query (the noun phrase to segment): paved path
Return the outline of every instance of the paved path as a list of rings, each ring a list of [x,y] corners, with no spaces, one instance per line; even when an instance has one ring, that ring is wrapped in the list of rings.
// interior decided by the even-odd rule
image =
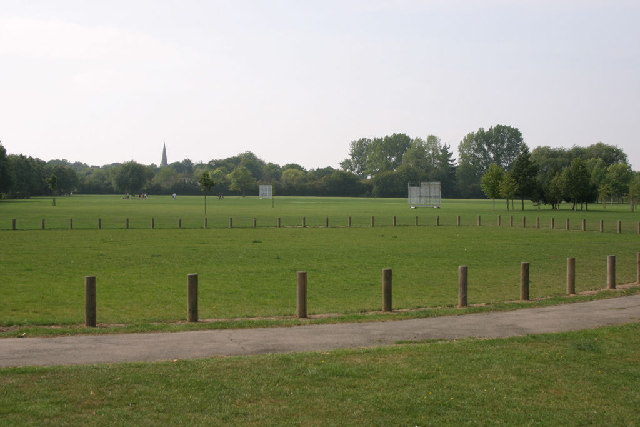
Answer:
[[[366,323],[331,324],[278,328],[190,331],[186,332],[57,337],[53,338],[20,338],[0,339],[0,367],[64,365],[203,358],[207,357],[330,350],[341,348],[370,347],[388,345],[400,340],[448,339],[467,337],[493,338],[585,329],[640,321],[640,295],[538,308],[523,309],[506,312],[493,312],[432,318]]]

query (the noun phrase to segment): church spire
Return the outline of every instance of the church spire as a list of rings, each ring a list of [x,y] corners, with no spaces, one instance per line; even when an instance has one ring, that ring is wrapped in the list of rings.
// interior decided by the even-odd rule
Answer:
[[[162,157],[162,158],[160,166],[163,167],[168,165],[167,161],[166,148],[166,144],[163,144]]]

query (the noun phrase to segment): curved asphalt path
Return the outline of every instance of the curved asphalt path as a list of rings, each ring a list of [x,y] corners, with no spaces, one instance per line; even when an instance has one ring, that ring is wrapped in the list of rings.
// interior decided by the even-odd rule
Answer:
[[[269,328],[193,331],[169,333],[130,334],[41,338],[18,338],[0,339],[0,367],[38,366],[155,361],[275,353],[331,350],[341,348],[370,347],[388,345],[403,340],[450,339],[468,337],[493,338],[578,330],[640,321],[640,294],[631,296],[537,308],[522,309],[506,312],[493,312],[453,316],[380,322],[313,325],[282,328]]]

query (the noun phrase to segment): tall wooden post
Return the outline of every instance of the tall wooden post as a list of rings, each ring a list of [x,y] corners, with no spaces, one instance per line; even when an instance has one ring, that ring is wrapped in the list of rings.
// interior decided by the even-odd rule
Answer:
[[[567,293],[569,296],[575,294],[575,258],[572,257],[567,259],[566,283]]]
[[[96,304],[96,276],[85,276],[85,327],[96,327],[96,319],[97,315]]]
[[[178,218],[178,228],[181,229],[182,227],[182,219],[180,218]]]
[[[126,229],[129,229],[130,223],[129,218],[126,218]]]
[[[555,227],[555,219],[552,217],[551,219],[550,228],[553,230]]]
[[[253,228],[257,228],[257,220],[254,216],[253,221]]]
[[[586,218],[585,220],[583,217],[582,222],[581,228],[583,232],[586,231]]]
[[[415,225],[418,226],[419,226],[419,218],[417,215],[415,218]]]
[[[457,219],[457,226],[460,226],[461,224],[461,218],[458,214]]]
[[[306,227],[306,217],[303,217],[302,220],[302,226],[303,228]]]
[[[187,310],[187,322],[198,322],[198,274],[188,274],[187,279],[187,301],[188,305]]]
[[[233,221],[232,217],[229,217],[229,227],[230,229],[233,228]]]
[[[439,226],[440,225],[439,216],[436,216],[436,226]]]
[[[604,221],[602,220],[600,220],[600,231],[601,233],[604,232]]]
[[[328,228],[329,226],[329,218],[327,215],[325,223],[325,227]]]
[[[151,220],[151,229],[154,229],[155,227],[155,218],[152,217]]]
[[[383,311],[388,312],[392,311],[392,271],[389,267],[382,270],[382,282],[383,304]]]
[[[303,271],[297,271],[297,318],[307,318],[307,272]]]
[[[393,227],[396,227],[397,223],[397,218],[394,214],[393,218],[393,222],[392,223]]]
[[[529,262],[521,262],[521,286],[520,299],[523,301],[529,301]]]
[[[41,222],[41,229],[44,230],[45,230],[46,225],[44,217]]]
[[[539,229],[540,227],[540,218],[538,217],[536,217],[536,229]]]
[[[352,224],[352,218],[350,215],[348,218],[348,227],[351,228]]]
[[[277,219],[277,228],[281,228],[281,219],[279,216]]]
[[[101,218],[98,218],[98,229],[101,230],[102,228],[102,222]]]
[[[480,228],[481,224],[481,217],[482,216],[478,215],[477,222],[477,226],[479,226]]]
[[[374,216],[371,216],[371,227],[373,228],[375,224],[375,220]]]
[[[12,219],[12,230],[16,230],[17,222],[17,220],[16,219]]]
[[[497,224],[499,228],[501,225],[501,215],[498,215],[497,218]]]
[[[71,217],[69,220],[69,229],[72,230],[73,228],[73,220]]]
[[[570,229],[570,220],[568,217],[566,220],[566,224],[565,228],[568,232]]]
[[[622,227],[621,220],[618,220],[617,223],[617,234],[621,234],[622,232]]]
[[[513,215],[511,215],[510,218],[510,227],[513,227],[514,226],[514,222]]]
[[[467,266],[459,266],[458,273],[458,283],[459,287],[458,304],[459,307],[466,307],[467,305],[468,274],[468,270]]]
[[[609,255],[607,259],[607,288],[610,289],[616,289],[616,276],[615,267],[616,269],[615,262],[615,256],[613,255]]]
[[[525,228],[526,228],[526,216],[523,216],[522,221],[522,227]]]

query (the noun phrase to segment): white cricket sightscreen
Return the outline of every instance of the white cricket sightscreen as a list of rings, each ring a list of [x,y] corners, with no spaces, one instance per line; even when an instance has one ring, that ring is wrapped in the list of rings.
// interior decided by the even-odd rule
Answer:
[[[409,204],[411,208],[422,207],[430,207],[439,208],[441,201],[441,182],[422,182],[419,187],[417,186],[411,186],[409,183],[408,191]]]

